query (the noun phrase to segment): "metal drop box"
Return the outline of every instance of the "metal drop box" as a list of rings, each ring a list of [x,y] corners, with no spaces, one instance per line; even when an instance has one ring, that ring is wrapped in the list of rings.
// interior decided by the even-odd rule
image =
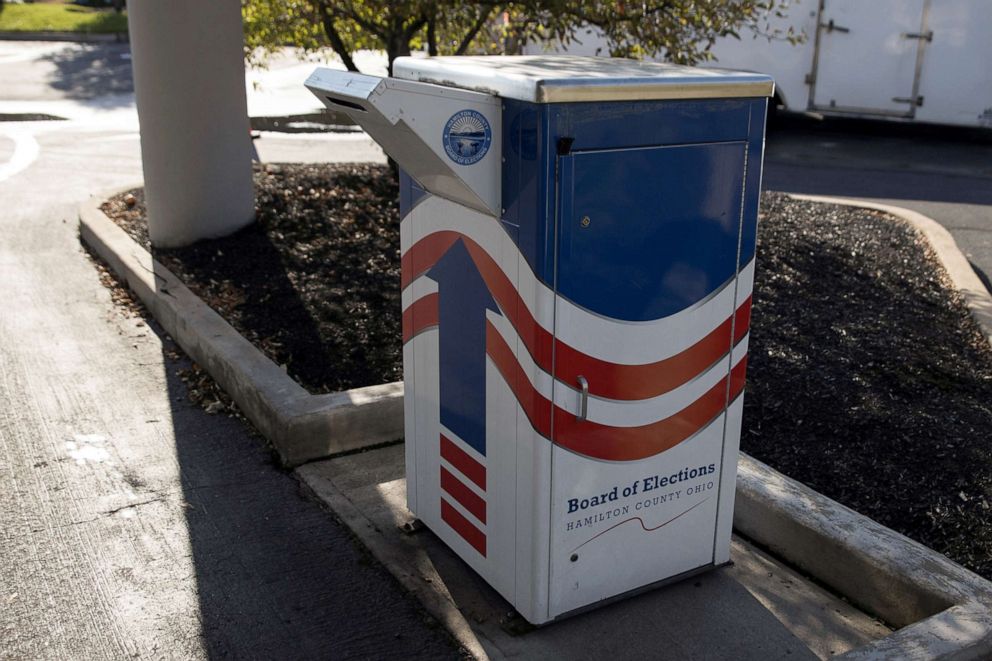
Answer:
[[[532,623],[540,624],[617,596],[728,563],[741,423],[766,106],[774,82],[764,75],[601,58],[535,56],[399,58],[390,79],[318,68],[306,85],[330,107],[351,115],[400,165],[406,463],[408,508]]]

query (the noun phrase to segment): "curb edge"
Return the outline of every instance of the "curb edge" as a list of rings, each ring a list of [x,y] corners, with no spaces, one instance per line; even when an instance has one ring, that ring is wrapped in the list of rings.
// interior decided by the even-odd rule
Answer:
[[[960,294],[987,341],[992,345],[992,296],[974,270],[949,231],[932,218],[918,212],[897,206],[848,198],[827,196],[788,194],[792,199],[869,209],[886,213],[907,223],[921,234],[933,250],[949,277],[952,285]]]
[[[181,281],[104,214],[100,207],[104,200],[137,186],[128,187],[92,197],[80,205],[78,212],[80,239],[103,259],[140,299],[162,326],[190,356],[210,373],[239,406],[249,420],[271,441],[285,466],[295,466],[311,460],[394,441],[402,437],[403,389],[401,382],[377,385],[328,394],[312,395],[294,381],[184,285]]]

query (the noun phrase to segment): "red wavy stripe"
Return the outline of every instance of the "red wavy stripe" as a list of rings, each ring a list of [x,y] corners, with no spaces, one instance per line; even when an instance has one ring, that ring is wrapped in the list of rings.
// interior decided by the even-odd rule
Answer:
[[[458,238],[466,237],[460,233],[452,231],[438,231],[427,236],[417,242],[401,256],[401,288],[405,288],[418,276],[433,266]]]
[[[739,306],[735,313],[734,332],[733,344],[736,346],[741,340],[748,333],[751,316],[752,298],[750,294],[745,301]]]
[[[403,311],[402,318],[403,344],[407,342],[414,336],[426,328],[438,325],[439,321],[439,305],[437,292],[422,297],[414,302]]]
[[[747,354],[745,354],[732,369],[729,378],[730,386],[729,391],[728,404],[733,401],[744,391],[746,380]]]
[[[486,489],[486,467],[477,461],[441,433],[440,438],[440,456],[483,490]]]
[[[442,497],[441,502],[441,518],[458,534],[484,557],[486,556],[486,537],[484,533],[476,527],[464,516],[459,512]]]
[[[513,326],[536,363],[544,372],[551,373],[553,348],[558,354],[554,376],[565,383],[575,383],[580,374],[589,381],[591,395],[620,400],[645,399],[668,392],[687,382],[715,363],[730,350],[732,329],[736,330],[734,344],[745,333],[750,314],[750,296],[735,313],[702,339],[678,354],[657,362],[635,365],[611,363],[586,354],[557,339],[537,322],[511,282],[492,258],[476,243],[468,237],[453,231],[440,231],[421,239],[402,256],[402,286],[406,287],[416,277],[431,267],[459,237],[463,240],[494,298]]]
[[[486,334],[487,345],[486,350],[514,394],[535,430],[545,438],[551,438],[551,425],[552,403],[531,385],[526,374],[502,336],[491,323],[487,321]]]
[[[486,502],[444,467],[440,466],[440,487],[482,523],[486,524]]]
[[[577,420],[574,414],[556,406],[532,386],[509,346],[491,323],[487,323],[487,351],[513,392],[535,430],[544,437],[551,438],[551,421],[554,416],[554,443],[581,455],[604,460],[627,461],[645,458],[667,450],[688,439],[718,416],[743,389],[746,357],[741,359],[732,369],[730,374],[715,385],[694,402],[670,417],[650,424],[634,427],[614,427],[586,420]]]

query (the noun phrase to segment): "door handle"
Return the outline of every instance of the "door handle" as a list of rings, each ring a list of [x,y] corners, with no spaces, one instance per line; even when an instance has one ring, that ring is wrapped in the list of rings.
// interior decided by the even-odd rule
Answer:
[[[833,19],[831,19],[825,24],[820,24],[821,27],[825,28],[828,33],[835,31],[843,33],[849,33],[850,29],[849,28],[836,25]]]
[[[575,418],[580,421],[586,420],[587,416],[589,385],[587,379],[583,376],[578,376],[577,379],[580,389],[580,402],[579,411]]]

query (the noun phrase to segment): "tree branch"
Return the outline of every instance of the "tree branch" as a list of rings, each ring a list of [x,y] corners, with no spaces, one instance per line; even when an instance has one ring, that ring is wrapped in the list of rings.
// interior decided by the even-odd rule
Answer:
[[[464,55],[474,39],[496,9],[496,5],[487,9],[483,9],[475,23],[464,37],[455,51],[454,55]]]
[[[338,6],[335,11],[330,8],[329,3],[325,1],[320,4],[326,8],[328,12],[336,12],[355,22],[359,27],[368,32],[375,35],[383,41],[388,41],[388,34],[381,26],[363,19],[350,3],[347,8],[342,8]],[[335,5],[344,4],[335,2]]]
[[[418,31],[422,29],[428,22],[428,20],[425,16],[421,16],[416,20],[409,24],[402,32],[403,37],[406,43],[408,43]]]
[[[329,8],[325,3],[321,2],[318,6],[320,13],[323,28],[331,47],[340,58],[348,71],[359,72],[357,66],[352,58],[350,53],[343,41],[334,24],[334,18],[331,13]]]

